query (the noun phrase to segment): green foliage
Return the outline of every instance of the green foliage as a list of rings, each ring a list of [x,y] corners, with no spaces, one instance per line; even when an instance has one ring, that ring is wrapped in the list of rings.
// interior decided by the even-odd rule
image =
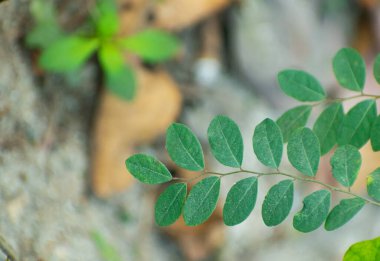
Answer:
[[[282,158],[283,148],[283,140],[281,130],[276,123],[272,120],[267,118],[256,126],[252,140],[254,152],[261,163],[262,163],[266,166],[273,168],[278,168],[280,164]]]
[[[380,201],[380,168],[378,168],[370,174],[367,178],[367,187],[368,195],[374,199],[378,201]]]
[[[220,186],[220,178],[211,176],[204,179],[198,183],[192,188],[186,201],[184,207],[183,215],[186,224],[190,226],[195,226],[203,223],[209,218],[216,207],[219,196]]]
[[[208,140],[213,154],[218,161],[224,165],[232,167],[239,167],[242,165],[243,155],[243,141],[241,133],[239,128],[236,123],[227,117],[222,115],[216,117],[212,120],[210,124],[207,132],[208,136]]]
[[[166,182],[171,181],[172,177],[168,169],[161,162],[154,158],[154,157],[142,154],[136,154],[126,159],[126,166],[129,172],[137,179],[141,182],[148,184],[157,184]]]
[[[358,198],[352,198],[348,199],[345,199],[341,200],[339,204],[332,209],[327,218],[325,224],[325,229],[329,231],[335,230],[336,229],[342,226],[348,222],[350,220],[364,207],[365,203],[364,199]]]
[[[359,53],[355,50],[351,48],[342,48],[336,55],[333,60],[333,67],[336,78],[341,86],[350,90],[357,91],[359,92],[363,90],[365,81],[365,64],[364,60]]]
[[[380,237],[374,239],[365,241],[359,242],[351,246],[347,251],[344,256],[343,261],[376,261],[380,260]]]
[[[318,169],[320,157],[320,145],[317,136],[308,128],[299,128],[290,138],[288,144],[287,150],[288,158],[291,164],[299,171],[303,174],[309,176],[315,176]]]
[[[33,0],[31,4],[31,12],[35,20],[35,26],[27,36],[27,43],[30,47],[42,49],[42,55],[40,56],[39,63],[42,68],[48,71],[62,73],[66,73],[79,70],[88,59],[95,53],[97,53],[102,70],[105,75],[106,85],[110,92],[125,100],[130,100],[134,98],[136,91],[136,80],[135,74],[131,67],[125,62],[125,53],[129,52],[134,54],[145,61],[159,63],[171,58],[177,52],[179,44],[176,38],[163,31],[152,29],[148,29],[127,37],[122,37],[118,35],[120,24],[115,0],[97,0],[94,9],[90,11],[93,20],[92,27],[85,26],[77,31],[69,34],[64,33],[56,19],[57,15],[52,4],[41,0]]]
[[[305,197],[303,201],[304,205],[302,209],[294,216],[293,223],[293,227],[297,230],[304,233],[312,231],[320,227],[325,220],[328,214],[330,206],[331,200],[331,195],[330,191],[326,190],[318,190]]]
[[[256,203],[258,186],[256,177],[250,177],[241,180],[234,184],[228,193],[226,201],[223,210],[223,220],[226,225],[231,226],[236,225],[242,222],[249,216],[253,209]]]
[[[378,116],[373,124],[370,137],[372,149],[374,151],[380,151],[380,116]]]
[[[288,95],[300,101],[321,101],[326,98],[326,94],[324,90],[320,84],[313,76],[306,72],[297,70],[284,70],[278,74],[278,81],[282,90]]]
[[[380,54],[378,54],[375,59],[374,65],[373,68],[373,73],[375,78],[378,84],[379,83],[380,85]]]
[[[321,148],[321,155],[324,155],[330,151],[334,146],[337,142],[337,138],[339,129],[342,121],[344,117],[343,107],[341,103],[333,103],[327,107],[319,116],[316,121],[313,127],[313,132],[315,133],[319,140]]]
[[[107,241],[102,234],[97,231],[93,231],[91,234],[91,237],[94,243],[100,254],[105,261],[122,261],[121,257],[117,251],[114,246],[107,242]]]
[[[353,185],[356,179],[360,169],[362,160],[361,155],[357,148],[353,146],[349,145],[343,145],[337,149],[331,159],[332,173],[334,177],[338,182],[344,186],[349,187]]]
[[[187,191],[187,187],[186,183],[174,183],[166,188],[166,190],[162,193],[157,200],[155,207],[155,217],[156,223],[160,226],[167,226],[172,224],[181,216],[183,206],[185,202]]]
[[[344,117],[339,133],[338,140],[338,144],[341,145],[350,144],[360,149],[368,141],[370,137],[372,124],[375,120],[377,115],[376,110],[376,105],[375,101],[371,99],[372,100],[366,100],[359,103],[349,110],[348,114]]]
[[[204,160],[202,148],[200,142],[190,129],[186,126],[182,124],[174,123],[167,129],[166,138],[166,148],[172,160],[179,166],[186,169],[196,171],[200,171],[204,169]]]
[[[327,99],[323,87],[310,75],[301,71],[290,70],[282,71],[278,77],[282,89],[286,94],[306,103],[290,109],[281,115],[276,122],[270,119],[265,119],[256,126],[252,138],[252,149],[258,160],[272,171],[262,172],[244,169],[242,165],[243,159],[243,140],[239,128],[234,121],[225,116],[219,115],[212,120],[207,132],[212,154],[221,164],[237,169],[226,173],[220,173],[206,170],[202,148],[198,139],[189,128],[182,124],[174,123],[168,128],[166,138],[166,148],[171,158],[178,167],[201,172],[186,181],[196,182],[186,199],[185,184],[172,185],[161,195],[156,205],[156,220],[159,225],[170,225],[182,214],[187,225],[196,226],[206,221],[215,209],[218,200],[221,180],[235,174],[243,173],[249,175],[232,186],[227,195],[223,210],[223,219],[225,224],[231,226],[243,222],[255,208],[258,190],[258,179],[274,175],[287,178],[270,188],[262,204],[262,219],[267,226],[275,226],[281,224],[291,213],[294,195],[294,181],[317,184],[328,189],[315,191],[303,198],[303,208],[293,216],[293,227],[300,232],[310,232],[319,228],[324,222],[326,231],[334,230],[349,222],[367,203],[380,207],[380,171],[380,167],[369,175],[367,181],[368,194],[373,200],[351,192],[349,188],[354,184],[361,166],[361,155],[359,149],[371,138],[373,150],[378,150],[380,145],[380,125],[375,102],[380,96],[362,92],[365,73],[361,64],[362,58],[352,49],[343,49],[335,56],[333,64],[335,74],[343,87],[361,92],[361,94],[345,98]],[[135,177],[147,183],[158,183],[164,180],[161,176],[163,169],[161,163],[157,163],[159,167],[150,167],[151,163],[137,160],[134,169],[130,170]],[[321,156],[331,151],[337,145],[330,162],[333,177],[344,187],[325,183],[316,179],[316,175]],[[287,145],[287,157],[292,166],[304,175],[287,173],[280,170],[283,151]],[[325,104],[313,125],[313,130],[305,127],[314,108]],[[330,211],[331,191],[350,196],[342,200]],[[357,98],[368,98],[354,105],[345,115],[342,103]],[[346,254],[345,260],[364,260],[356,247],[352,247],[350,254]],[[165,167],[165,178],[172,179]],[[132,155],[127,161],[136,161]]]
[[[310,115],[311,114],[312,106],[308,105],[302,105],[297,107],[296,107],[289,110],[284,113],[276,122],[280,128],[283,136],[283,141],[286,143],[289,139],[292,134],[299,128],[305,126]]]
[[[274,226],[278,225],[285,220],[285,219],[289,214],[293,204],[294,188],[293,181],[289,180],[284,180],[270,188],[264,200],[262,207],[262,215],[264,223],[268,226]]]

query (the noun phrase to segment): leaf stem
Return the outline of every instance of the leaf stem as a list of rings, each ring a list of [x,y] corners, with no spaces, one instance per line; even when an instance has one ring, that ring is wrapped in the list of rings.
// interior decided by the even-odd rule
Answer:
[[[365,93],[361,93],[361,94],[356,95],[342,98],[328,99],[312,104],[313,107],[318,106],[325,103],[342,102],[348,101],[351,100],[358,98],[363,98],[368,97],[366,98],[380,99],[380,95],[369,94]]]

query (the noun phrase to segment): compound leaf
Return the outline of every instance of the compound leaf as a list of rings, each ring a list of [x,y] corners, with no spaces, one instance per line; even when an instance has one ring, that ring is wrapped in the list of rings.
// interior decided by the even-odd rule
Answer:
[[[172,175],[163,163],[151,156],[143,154],[135,154],[127,159],[125,163],[128,170],[135,178],[144,183],[149,184],[157,184],[167,182],[172,179]]]
[[[349,48],[342,48],[338,52],[333,59],[333,69],[337,80],[342,87],[355,91],[359,92],[363,90],[365,81],[365,63],[363,59],[359,53],[355,49]]]
[[[309,176],[315,176],[317,172],[319,164],[320,156],[320,147],[318,139],[316,135],[308,128],[300,128],[290,137],[287,149],[288,158],[291,164],[299,171],[303,174]]]
[[[277,124],[272,120],[267,118],[257,125],[255,129],[252,141],[254,151],[256,155],[260,162],[269,167],[274,168],[278,168],[280,164],[282,158],[283,148],[283,140],[281,130]]]
[[[367,178],[367,191],[369,196],[378,201],[380,201],[380,168],[378,168],[372,172]]]
[[[346,187],[351,187],[355,181],[359,172],[362,162],[361,155],[357,148],[351,145],[343,145],[336,150],[334,154],[331,158],[330,163],[332,167],[332,173],[335,179],[341,184]]]
[[[312,231],[320,227],[325,220],[328,214],[331,200],[331,195],[330,191],[326,190],[318,190],[305,197],[303,201],[304,205],[302,209],[294,216],[293,223],[293,227],[297,230],[304,233]]]
[[[182,124],[178,123],[173,123],[168,127],[166,134],[166,148],[168,152],[171,159],[179,166],[186,169],[196,171],[200,171],[204,169],[204,160],[202,148],[200,142],[190,129],[186,126]]]
[[[321,155],[325,154],[331,150],[337,142],[337,133],[340,127],[342,121],[344,117],[343,107],[341,103],[334,103],[329,106],[320,114],[315,123],[313,127],[313,132],[315,133],[319,140],[321,148]]]
[[[184,205],[187,192],[187,187],[186,183],[176,183],[167,187],[159,196],[155,205],[155,219],[156,223],[160,226],[167,226],[172,224],[178,219],[182,212],[183,205]]]
[[[372,128],[370,138],[371,144],[373,151],[380,151],[380,116],[378,116],[374,122]]]
[[[347,251],[344,256],[343,261],[375,261],[380,260],[380,237],[370,240],[363,241],[353,244]]]
[[[374,100],[366,100],[357,104],[352,108],[349,111],[342,121],[341,127],[339,133],[338,140],[338,144],[341,145],[349,144],[354,146],[360,149],[369,140],[371,132],[371,128],[376,118],[376,104]]]
[[[329,214],[326,220],[325,224],[325,228],[327,231],[331,231],[336,229],[342,226],[352,219],[363,207],[365,205],[365,201],[363,199],[359,198],[351,198],[349,199],[345,199],[341,200],[339,204],[334,207]]]
[[[195,226],[203,223],[209,218],[216,207],[219,195],[220,185],[220,178],[212,176],[202,180],[195,185],[190,192],[184,206],[184,210],[183,214],[185,222],[188,226]]]
[[[285,144],[289,139],[293,132],[297,129],[305,126],[310,115],[312,108],[312,106],[308,105],[303,105],[296,107],[289,110],[284,113],[276,122],[280,128],[283,136],[283,140]]]
[[[223,115],[219,115],[214,118],[211,122],[208,128],[208,138],[212,153],[219,162],[227,166],[234,167],[240,167],[242,163],[243,157],[243,141],[241,133],[239,128],[235,122],[229,118]]]
[[[136,81],[135,76],[132,70],[125,62],[122,54],[118,48],[114,45],[110,44],[104,44],[99,52],[99,59],[101,66],[105,73],[106,77],[106,85],[108,90],[115,95],[121,98],[126,100],[130,100],[134,98],[136,91]]]
[[[300,101],[321,101],[326,98],[326,94],[320,83],[310,74],[304,71],[296,70],[284,70],[279,73],[277,78],[281,88],[285,94],[296,99]]]
[[[47,70],[57,72],[70,72],[75,70],[79,68],[91,55],[97,49],[99,45],[99,41],[96,39],[91,39],[75,36],[60,38],[60,40],[55,42],[44,50],[43,51],[40,57],[39,62],[42,67]]]
[[[257,197],[257,177],[250,177],[241,180],[234,184],[228,193],[225,204],[223,210],[223,215],[224,223],[229,226],[237,225],[245,220],[249,216],[253,209],[255,205]]]
[[[289,214],[293,204],[294,188],[293,181],[289,180],[283,180],[270,188],[264,200],[262,207],[262,215],[264,223],[268,226],[275,226],[279,224],[284,221]]]
[[[177,52],[179,45],[177,39],[173,36],[163,31],[152,29],[148,29],[126,38],[122,40],[122,45],[128,50],[136,54],[146,61],[156,63],[170,58]]]

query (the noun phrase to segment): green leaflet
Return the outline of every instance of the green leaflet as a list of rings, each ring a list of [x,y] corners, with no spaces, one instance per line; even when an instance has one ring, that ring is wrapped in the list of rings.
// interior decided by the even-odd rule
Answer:
[[[375,59],[375,61],[373,67],[373,74],[378,84],[379,83],[380,85],[380,54],[378,54]]]
[[[109,44],[103,44],[103,45],[98,54],[101,67],[102,67],[106,75],[106,85],[108,90],[115,95],[121,98],[126,100],[130,100],[135,97],[136,87],[136,80],[134,74],[132,70],[125,62],[123,56],[121,52],[115,45]]]
[[[367,178],[367,191],[369,196],[378,201],[380,201],[380,168],[378,168],[372,172]]]
[[[357,148],[351,145],[343,145],[336,150],[334,154],[331,158],[330,163],[332,167],[332,173],[335,179],[341,184],[346,187],[351,187],[355,181],[359,172],[362,162],[361,155]]]
[[[341,86],[348,89],[359,92],[363,90],[365,81],[365,63],[363,59],[359,53],[355,49],[349,48],[342,48],[335,56],[333,59],[333,68],[336,78]]]
[[[353,244],[347,251],[344,256],[343,261],[376,261],[380,260],[380,237],[377,238],[360,242]]]
[[[331,231],[336,229],[342,226],[352,219],[363,207],[365,205],[365,201],[363,199],[359,198],[352,198],[348,199],[345,199],[341,200],[339,204],[332,209],[327,218],[325,224],[325,228],[327,231]]]
[[[326,190],[318,190],[305,197],[303,201],[304,205],[301,211],[300,211],[294,216],[293,223],[293,227],[297,230],[304,233],[312,231],[320,227],[325,220],[328,214],[331,200],[331,195],[330,191]]]
[[[144,183],[149,184],[157,184],[166,182],[171,181],[172,177],[169,171],[164,164],[159,161],[153,157],[148,155],[142,154],[135,154],[127,159],[125,163],[128,170],[135,178]]]
[[[184,210],[183,214],[185,222],[188,226],[195,226],[201,224],[207,220],[215,209],[218,200],[220,187],[220,178],[212,176],[202,180],[195,185],[190,192],[184,206]]]
[[[156,223],[160,226],[167,226],[173,224],[179,217],[181,215],[187,192],[187,187],[186,183],[176,183],[167,187],[161,194],[158,198],[155,207],[155,219]]]
[[[117,11],[117,7],[115,1],[113,0],[97,0],[96,7],[97,14],[97,18],[95,22],[96,26],[97,32],[101,37],[107,38],[114,35],[118,32],[119,28],[119,19]]]
[[[314,133],[308,128],[299,128],[290,138],[288,144],[287,150],[288,158],[291,164],[299,171],[303,174],[309,176],[315,176],[317,172],[319,164],[320,156],[320,145],[318,139]]]
[[[91,234],[92,241],[93,241],[97,249],[102,257],[104,261],[122,261],[122,257],[120,255],[117,251],[115,247],[108,242],[107,241],[102,234],[97,231],[92,231]]]
[[[371,132],[370,137],[371,144],[373,151],[380,151],[380,116],[378,116],[373,124]]]
[[[283,141],[282,137],[281,130],[276,123],[272,120],[267,118],[257,125],[255,129],[252,141],[254,151],[256,155],[260,162],[266,166],[273,168],[278,168],[280,164],[282,158],[283,146]]]
[[[284,70],[279,73],[277,78],[281,88],[285,94],[296,99],[300,101],[321,101],[326,98],[326,94],[320,83],[310,74],[306,72],[298,70]]]
[[[372,126],[376,118],[376,104],[374,100],[366,100],[357,104],[352,108],[350,110],[344,118],[341,125],[338,138],[338,144],[341,145],[349,144],[354,146],[360,149],[369,140]]]
[[[294,190],[293,180],[284,180],[271,187],[266,196],[263,203],[262,208],[262,215],[264,223],[268,226],[275,226],[279,224],[284,221],[289,214],[293,204]]]
[[[315,133],[319,140],[321,148],[321,155],[325,154],[331,150],[337,142],[337,134],[344,116],[343,107],[341,103],[334,103],[329,106],[320,114],[315,123],[313,127],[313,132]]]
[[[172,160],[179,166],[186,169],[196,171],[200,171],[204,169],[204,161],[202,148],[200,142],[190,129],[186,126],[182,124],[177,123],[173,123],[168,127],[166,134],[166,148]]]
[[[283,141],[284,143],[288,142],[289,139],[293,132],[299,128],[305,126],[310,115],[312,108],[312,106],[308,105],[303,105],[296,107],[289,110],[284,113],[276,122],[280,128],[283,136]]]
[[[239,128],[236,123],[229,118],[223,115],[219,115],[214,118],[211,122],[208,128],[208,138],[212,153],[219,162],[227,166],[234,167],[240,167],[242,163],[243,157],[243,141],[241,133]]]
[[[258,186],[256,177],[250,177],[241,180],[234,184],[228,193],[225,204],[223,210],[223,215],[224,223],[229,226],[237,225],[245,220],[249,216],[253,209],[255,205],[257,197],[257,188]]]
[[[140,57],[149,62],[158,62],[166,60],[170,58],[177,52],[179,45],[178,40],[171,35],[163,31],[152,29],[148,29],[123,39],[121,43],[123,47],[132,52],[136,54]]]
[[[61,38],[59,41],[55,42],[43,51],[40,57],[39,62],[44,69],[56,72],[68,72],[73,71],[79,68],[91,55],[95,51],[99,45],[99,41],[96,39],[89,39],[75,36]]]

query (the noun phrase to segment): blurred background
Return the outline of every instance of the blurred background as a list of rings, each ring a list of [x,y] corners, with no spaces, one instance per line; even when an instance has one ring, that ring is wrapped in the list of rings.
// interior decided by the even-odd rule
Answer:
[[[155,200],[164,187],[143,185],[132,178],[125,168],[124,160],[134,153],[140,152],[152,154],[167,164],[174,175],[181,177],[198,175],[175,168],[164,149],[164,133],[170,123],[176,121],[188,124],[199,137],[206,152],[207,170],[227,171],[210,157],[206,132],[210,120],[217,114],[227,114],[239,124],[245,140],[245,168],[261,171],[266,170],[255,158],[250,144],[254,126],[267,117],[276,118],[286,110],[298,104],[280,92],[276,79],[277,72],[288,67],[309,71],[319,79],[332,98],[347,95],[337,84],[332,72],[331,59],[341,47],[355,47],[364,56],[370,73],[374,58],[380,48],[380,3],[376,0],[323,0],[315,1],[293,0],[117,0],[119,25],[117,35],[129,36],[149,28],[156,28],[177,37],[179,46],[174,54],[164,62],[152,63],[126,52],[123,58],[135,75],[136,96],[131,100],[126,100],[107,89],[107,81],[96,54],[92,54],[75,73],[62,74],[50,71],[38,63],[44,46],[57,31],[42,26],[33,43],[30,35],[42,20],[54,25],[66,34],[91,31],[91,19],[96,20],[96,4],[95,0],[73,1],[0,0],[0,250],[0,260],[5,260],[7,249],[13,252],[17,260],[56,261],[60,260],[107,261],[136,260],[341,260],[346,249],[354,242],[380,236],[379,209],[368,205],[347,226],[330,233],[321,228],[305,235],[293,229],[291,217],[276,228],[266,228],[261,217],[261,203],[267,191],[276,181],[275,177],[261,180],[256,208],[246,221],[234,227],[224,226],[222,219],[222,204],[228,190],[239,177],[229,177],[223,180],[220,204],[209,221],[197,227],[187,227],[182,220],[166,228],[155,226],[153,214]],[[365,195],[365,176],[380,165],[380,155],[372,152],[369,146],[362,148],[363,163],[359,179],[353,191]],[[317,187],[298,184],[291,216],[302,207],[302,197]],[[331,154],[322,160],[317,178],[333,184],[328,163]],[[369,72],[366,83],[366,92],[379,94],[380,90]],[[339,202],[340,195],[334,195],[333,202]],[[283,168],[295,172],[285,163]],[[74,58],[81,53],[68,53]]]

